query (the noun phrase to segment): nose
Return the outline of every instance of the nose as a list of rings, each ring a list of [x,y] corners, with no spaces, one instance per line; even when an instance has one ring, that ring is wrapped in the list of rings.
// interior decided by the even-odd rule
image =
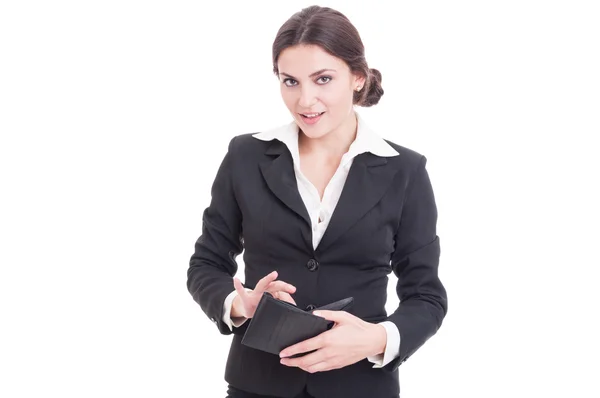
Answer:
[[[301,89],[300,96],[298,104],[300,108],[305,109],[311,109],[318,100],[317,95],[317,88],[309,84],[310,85],[304,85]]]

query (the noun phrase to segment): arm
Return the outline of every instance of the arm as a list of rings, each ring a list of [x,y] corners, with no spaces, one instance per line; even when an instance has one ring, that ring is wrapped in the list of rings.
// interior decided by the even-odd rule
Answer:
[[[392,372],[437,332],[447,312],[447,297],[445,289],[438,276],[438,269],[440,253],[440,243],[436,232],[437,212],[433,190],[425,165],[427,160],[423,155],[408,184],[400,223],[395,238],[395,250],[392,256],[392,264],[393,270],[398,279],[396,290],[400,301],[398,308],[386,320],[394,323],[399,330],[402,343],[399,347],[399,356],[383,367]]]
[[[187,275],[187,287],[194,300],[198,303],[204,312],[218,328],[221,334],[230,334],[233,332],[223,320],[224,310],[224,303],[228,295],[235,290],[233,283],[233,277],[237,271],[238,267],[235,257],[243,251],[242,226],[242,215],[236,200],[233,187],[233,180],[232,163],[235,156],[232,154],[236,137],[229,142],[228,150],[219,168],[211,190],[212,198],[209,207],[205,209],[202,219],[202,233],[195,244],[195,252],[191,257]]]

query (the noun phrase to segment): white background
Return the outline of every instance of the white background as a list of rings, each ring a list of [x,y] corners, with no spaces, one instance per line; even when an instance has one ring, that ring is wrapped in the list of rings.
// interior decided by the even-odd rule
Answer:
[[[200,2],[196,1],[3,1],[0,6],[0,397],[225,397],[223,374],[231,336],[222,336],[186,290],[186,269],[201,227],[201,214],[210,201],[210,186],[231,137],[280,125],[290,119],[271,68],[271,44],[280,25],[311,1]],[[600,132],[600,17],[596,1],[506,1],[321,2],[345,13],[361,32],[369,65],[382,71],[385,94],[377,107],[358,109],[381,136],[425,154],[437,201],[442,252],[440,274],[449,294],[449,312],[440,331],[400,368],[402,397],[599,397],[598,259],[599,147],[594,142]],[[388,312],[396,308],[395,277],[390,276]]]

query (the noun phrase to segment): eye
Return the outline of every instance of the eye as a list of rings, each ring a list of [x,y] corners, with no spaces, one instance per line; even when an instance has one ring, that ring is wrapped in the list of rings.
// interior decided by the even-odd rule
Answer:
[[[322,76],[318,78],[317,81],[321,81],[323,83],[317,83],[321,85],[322,85],[327,83],[333,79],[329,76]],[[288,82],[298,83],[293,79],[289,78],[287,78],[283,80],[283,83],[288,87],[292,87],[298,85],[296,84],[288,84]],[[324,81],[322,79],[328,79]]]

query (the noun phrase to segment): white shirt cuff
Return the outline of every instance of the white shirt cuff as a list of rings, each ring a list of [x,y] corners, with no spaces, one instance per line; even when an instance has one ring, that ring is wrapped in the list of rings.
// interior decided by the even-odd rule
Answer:
[[[224,302],[223,312],[223,316],[222,320],[229,328],[232,332],[234,326],[238,327],[244,324],[249,318],[242,317],[230,318],[231,311],[234,299],[238,295],[236,289],[227,296]],[[251,291],[252,289],[245,288],[246,291]]]
[[[397,327],[393,322],[389,321],[384,321],[378,324],[383,325],[386,330],[387,339],[386,346],[384,353],[378,355],[372,356],[367,357],[368,360],[374,364],[373,368],[379,368],[383,367],[389,363],[399,355],[400,340],[400,335],[399,331]]]

